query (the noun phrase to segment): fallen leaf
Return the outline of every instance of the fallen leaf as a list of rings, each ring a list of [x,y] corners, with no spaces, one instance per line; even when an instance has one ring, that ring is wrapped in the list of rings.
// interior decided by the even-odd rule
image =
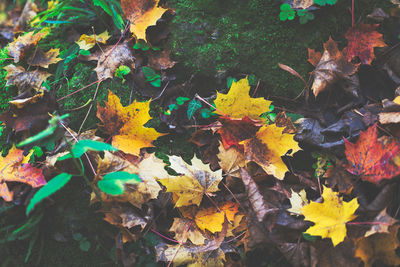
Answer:
[[[346,194],[350,194],[352,191],[354,187],[353,182],[354,184],[354,176],[347,171],[344,167],[344,164],[339,161],[337,161],[335,165],[330,165],[327,170],[322,177],[327,178],[325,182],[328,187],[333,188],[337,186],[337,188],[338,192]]]
[[[128,202],[137,207],[141,208],[143,204],[151,199],[157,198],[161,187],[155,180],[170,176],[169,175],[164,168],[165,164],[161,160],[156,158],[154,154],[148,154],[141,158],[137,164],[132,163],[105,150],[104,154],[104,158],[99,160],[97,174],[95,181],[99,180],[103,176],[108,173],[118,171],[123,171],[137,174],[141,180],[141,182],[137,184],[129,184],[125,185],[125,192],[119,196],[113,196],[105,193],[101,193],[102,202]],[[94,193],[92,193],[91,203],[98,201]]]
[[[349,202],[345,202],[342,197],[338,197],[338,193],[334,192],[330,188],[323,186],[323,192],[322,196],[324,203],[312,202],[301,209],[302,214],[305,216],[305,220],[314,222],[316,224],[307,229],[306,233],[310,235],[319,236],[323,238],[331,238],[333,245],[335,246],[342,242],[346,236],[347,232],[346,227],[346,223],[356,218],[355,212],[359,206],[357,198],[355,198]]]
[[[291,6],[293,8],[306,9],[310,7],[314,4],[314,0],[293,0]]]
[[[242,119],[246,117],[252,120],[261,120],[260,115],[264,113],[269,111],[269,107],[271,103],[271,101],[266,100],[262,97],[258,98],[251,98],[249,94],[250,86],[248,82],[248,78],[247,77],[236,82],[233,82],[229,91],[227,94],[224,94],[217,92],[217,97],[214,102],[216,106],[216,112],[223,113],[220,115],[227,115],[231,119]]]
[[[125,16],[131,23],[130,27],[130,31],[135,35],[136,39],[144,39],[147,43],[146,34],[146,29],[151,26],[156,25],[156,23],[161,17],[168,9],[163,8],[158,6],[159,4],[159,0],[145,0],[141,1],[131,0],[121,0],[121,6]]]
[[[42,91],[42,85],[47,79],[52,74],[46,72],[37,70],[31,71],[26,71],[23,67],[10,64],[3,68],[8,72],[5,78],[7,81],[6,86],[14,85],[18,87],[19,93],[26,92],[32,89],[38,91]]]
[[[217,131],[220,134],[223,146],[227,149],[231,147],[231,146],[235,146],[239,149],[243,150],[243,145],[240,144],[240,142],[253,137],[255,133],[259,130],[260,126],[246,116],[242,119],[236,119],[234,120],[226,117],[222,117],[218,119],[221,124]]]
[[[8,54],[14,59],[14,63],[18,63],[21,59],[21,58],[25,56],[26,52],[37,44],[43,37],[47,35],[47,31],[41,31],[37,33],[35,33],[32,31],[28,33],[20,36],[16,39],[16,40],[9,44],[8,50]]]
[[[306,205],[308,205],[309,201],[307,198],[305,190],[303,189],[298,193],[294,191],[291,188],[291,196],[289,199],[289,200],[291,204],[291,208],[287,209],[291,214],[300,215],[302,215],[302,207]]]
[[[150,55],[148,57],[148,66],[155,70],[165,70],[173,67],[177,62],[170,59],[170,51],[166,50],[161,50],[163,51],[151,51]]]
[[[134,209],[135,208],[125,206],[117,205],[113,205],[110,210],[110,211],[105,212],[105,216],[104,220],[114,225],[125,227],[129,229],[135,227],[135,226],[139,226],[143,229],[146,227],[147,223],[148,223],[146,219],[137,213]]]
[[[195,221],[198,227],[203,231],[207,230],[214,234],[214,233],[222,231],[224,220],[226,215],[227,220],[230,222],[234,221],[235,215],[238,211],[239,205],[238,203],[228,202],[218,204],[218,209],[215,207],[211,207],[206,209],[202,209],[197,212],[195,216]]]
[[[244,146],[245,156],[248,161],[254,161],[263,168],[266,173],[272,175],[281,180],[283,180],[286,172],[289,171],[284,162],[282,161],[281,156],[288,154],[290,156],[301,149],[296,141],[294,141],[292,134],[283,133],[284,128],[278,127],[274,124],[262,126],[253,138],[241,142]]]
[[[388,265],[392,266],[396,266],[400,264],[400,259],[396,253],[396,249],[400,246],[400,242],[397,236],[399,225],[390,226],[389,233],[377,233],[367,237],[361,237],[355,241],[355,245],[357,248],[355,253],[355,257],[361,258],[364,263],[364,266],[367,267],[373,266],[373,263],[378,260]]]
[[[26,30],[27,26],[27,23],[31,21],[37,14],[38,10],[39,11],[36,4],[35,4],[33,0],[27,0],[21,14],[18,19],[18,20],[15,25],[14,30],[14,32],[18,32]]]
[[[322,56],[321,52],[316,51],[313,49],[308,48],[308,62],[309,62],[315,67],[317,66],[320,61]]]
[[[367,231],[364,236],[367,237],[377,233],[389,233],[389,227],[396,223],[398,221],[389,215],[388,215],[385,208],[379,213],[373,221],[375,222],[379,222],[381,224],[375,224],[371,226],[370,230]]]
[[[59,56],[59,50],[58,48],[56,49],[51,49],[47,52],[43,52],[41,49],[37,49],[30,59],[28,60],[28,64],[32,65],[33,66],[37,66],[45,68],[48,68],[50,64],[54,64],[62,60]]]
[[[184,218],[174,218],[174,221],[169,231],[175,233],[175,239],[180,242],[185,244],[188,239],[195,245],[204,245],[206,239],[202,232],[197,228],[195,224],[193,224],[191,220]]]
[[[374,51],[374,47],[383,47],[387,46],[383,39],[383,35],[376,31],[375,31],[379,24],[367,24],[361,23],[356,27],[352,27],[346,32],[345,37],[348,41],[347,51],[347,61],[350,62],[354,57],[358,57],[362,63],[367,64],[371,64],[373,59],[375,58]]]
[[[243,154],[237,148],[233,147],[226,149],[224,147],[221,143],[219,146],[219,152],[217,156],[219,160],[219,164],[221,168],[225,173],[227,176],[239,178],[241,177],[239,171],[240,167],[244,167],[245,165],[245,158]]]
[[[123,107],[118,97],[109,90],[108,100],[105,104],[104,108],[98,104],[97,117],[102,121],[103,125],[99,125],[99,129],[112,136],[112,145],[122,151],[134,155],[139,155],[141,148],[155,146],[151,143],[164,134],[158,133],[154,128],[147,128],[143,126],[151,119],[149,112],[150,108],[149,106],[151,101],[143,102],[136,102],[136,100],[131,104],[129,106]]]
[[[352,174],[359,176],[364,180],[374,183],[378,183],[384,179],[390,179],[400,173],[400,169],[394,161],[395,156],[399,153],[400,147],[398,143],[395,140],[382,142],[378,141],[377,132],[377,124],[375,124],[360,134],[358,141],[354,144],[345,139],[345,152],[349,165],[347,169]]]
[[[108,31],[104,31],[104,32],[98,35],[92,34],[94,35],[89,35],[83,34],[81,35],[78,41],[76,41],[76,44],[78,44],[79,48],[83,50],[88,50],[94,47],[96,43],[100,43],[105,44],[106,42],[110,37]]]
[[[97,66],[95,69],[97,76],[99,80],[104,80],[109,78],[113,78],[115,73],[119,66],[124,65],[130,67],[131,69],[135,69],[135,61],[130,48],[128,44],[130,41],[124,41],[123,43],[116,46],[108,46],[103,49],[104,50],[97,53],[92,54],[87,58],[90,60],[98,60]]]
[[[194,204],[199,206],[204,195],[213,196],[213,193],[219,190],[218,185],[222,179],[222,170],[214,171],[216,172],[211,171],[210,167],[194,156],[190,165],[183,161],[180,157],[170,155],[169,160],[171,164],[170,167],[180,174],[183,174],[180,176],[167,178],[165,179],[161,179],[158,181],[167,188],[167,192],[172,192],[176,195],[178,199],[175,203],[176,207],[180,207]]]
[[[2,157],[0,154],[0,170],[1,168],[0,177],[0,196],[6,201],[13,201],[13,192],[10,191],[6,183],[7,182],[18,182],[27,184],[35,188],[45,185],[46,181],[42,173],[42,170],[34,167],[29,163],[28,163],[30,156],[24,157],[23,152],[25,151],[12,147],[6,157]]]
[[[324,45],[324,51],[313,73],[314,81],[313,80],[312,90],[315,96],[318,96],[319,93],[325,90],[340,79],[344,79],[351,80],[351,76],[357,71],[357,67],[347,62],[344,54],[339,50],[337,45],[335,41],[330,37],[329,39]],[[312,50],[309,50],[309,60],[314,66],[319,55]]]

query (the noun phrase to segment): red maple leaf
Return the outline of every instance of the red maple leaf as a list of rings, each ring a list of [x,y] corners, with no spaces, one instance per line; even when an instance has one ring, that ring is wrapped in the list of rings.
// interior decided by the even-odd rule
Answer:
[[[236,146],[239,149],[243,149],[243,145],[240,145],[239,142],[253,137],[260,127],[256,122],[252,120],[246,116],[240,120],[236,119],[231,119],[227,117],[221,117],[218,119],[222,125],[217,131],[221,136],[222,143],[225,149],[227,149],[232,146]]]
[[[378,24],[365,24],[361,23],[356,27],[352,27],[346,32],[345,37],[348,41],[347,52],[347,59],[349,63],[354,57],[358,57],[362,63],[366,64],[370,64],[375,57],[374,52],[374,47],[382,47],[386,46],[386,45],[382,37],[382,34],[374,30],[380,25]]]
[[[400,151],[400,147],[398,143],[394,141],[390,141],[386,139],[383,142],[378,140],[377,135],[377,124],[375,124],[368,128],[365,132],[361,132],[358,141],[354,144],[344,138],[345,146],[345,151],[346,157],[349,163],[348,171],[353,174],[359,176],[364,180],[375,183],[379,183],[382,179],[390,179],[400,174],[400,168],[394,162],[396,156]]]

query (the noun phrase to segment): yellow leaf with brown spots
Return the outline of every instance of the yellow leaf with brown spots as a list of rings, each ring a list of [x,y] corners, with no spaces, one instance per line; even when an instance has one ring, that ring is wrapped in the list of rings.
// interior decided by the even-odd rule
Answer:
[[[106,42],[110,37],[108,31],[106,31],[98,35],[92,34],[94,35],[89,35],[83,34],[81,35],[78,41],[76,41],[76,44],[78,44],[79,48],[84,50],[88,50],[95,46],[96,42],[99,43],[105,44]]]
[[[42,38],[48,34],[48,31],[44,30],[34,34],[34,32],[32,31],[26,34],[19,36],[16,40],[9,44],[8,49],[8,54],[14,59],[14,63],[18,63],[25,55],[27,51],[36,45]]]
[[[50,49],[49,51],[45,52],[40,49],[37,49],[30,59],[28,61],[29,64],[33,66],[37,66],[45,68],[48,68],[50,64],[54,64],[62,60],[59,56],[60,52],[58,48],[56,49]]]
[[[195,216],[195,221],[198,227],[203,231],[207,230],[213,233],[222,231],[225,215],[227,219],[230,222],[234,221],[236,213],[238,212],[239,204],[232,202],[224,202],[226,203],[219,204],[219,208],[213,207],[208,208],[199,210]]]

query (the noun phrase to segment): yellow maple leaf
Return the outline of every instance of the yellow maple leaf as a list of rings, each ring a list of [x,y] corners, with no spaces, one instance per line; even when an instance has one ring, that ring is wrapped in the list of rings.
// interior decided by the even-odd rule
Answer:
[[[316,225],[309,227],[305,233],[316,236],[320,236],[323,238],[331,238],[333,245],[335,246],[343,241],[347,232],[346,223],[358,217],[354,213],[359,206],[358,202],[356,198],[348,202],[343,201],[342,197],[338,197],[338,193],[334,192],[329,188],[324,186],[322,197],[323,197],[324,201],[323,203],[312,202],[301,209],[302,214],[305,216],[305,220],[312,221]]]
[[[245,153],[247,160],[255,162],[263,168],[266,173],[272,175],[281,180],[284,179],[285,174],[288,170],[288,168],[280,157],[286,155],[289,150],[291,150],[290,156],[301,149],[293,138],[294,134],[283,133],[285,128],[276,126],[274,123],[270,125],[266,125],[260,128],[254,137],[240,142],[244,147]]]
[[[99,43],[105,44],[106,42],[110,37],[108,31],[106,31],[98,35],[92,34],[94,35],[89,35],[83,34],[81,35],[78,41],[76,41],[76,44],[78,44],[79,48],[84,50],[88,50],[95,46],[96,42]]]
[[[98,127],[112,137],[112,145],[122,151],[129,154],[139,155],[141,148],[155,146],[151,143],[163,134],[158,132],[152,128],[147,128],[143,126],[152,118],[149,114],[149,106],[151,101],[143,102],[134,102],[128,106],[123,107],[118,97],[109,90],[108,100],[106,103],[104,108],[98,105],[97,117],[104,123]]]
[[[247,77],[236,82],[233,82],[231,87],[228,93],[224,94],[217,92],[217,97],[214,102],[216,106],[217,112],[219,111],[223,113],[222,115],[228,115],[232,119],[241,119],[247,116],[249,118],[253,120],[260,120],[260,115],[268,111],[271,101],[266,100],[263,98],[251,98],[249,94],[250,86],[248,82],[248,78]]]
[[[192,160],[192,166],[183,161],[180,157],[170,155],[169,160],[171,164],[171,168],[183,175],[159,180],[167,189],[167,192],[172,192],[177,196],[176,207],[186,206],[194,204],[199,206],[204,195],[212,196],[212,193],[218,191],[218,185],[222,178],[222,170],[220,170],[213,172],[208,165],[204,164],[201,160],[195,157]]]
[[[213,233],[222,231],[225,215],[227,218],[227,220],[231,222],[234,221],[235,215],[238,211],[239,205],[240,204],[231,202],[227,202],[220,205],[218,210],[216,207],[212,207],[205,209],[199,210],[195,216],[195,221],[197,225],[201,230],[205,231],[206,229]]]
[[[161,18],[161,17],[168,9],[163,8],[158,6],[159,4],[159,0],[143,0],[139,1],[135,0],[121,0],[121,6],[126,18],[131,22],[130,29],[137,39],[144,39],[147,43],[146,34],[146,29],[150,26],[156,25],[157,20]]]

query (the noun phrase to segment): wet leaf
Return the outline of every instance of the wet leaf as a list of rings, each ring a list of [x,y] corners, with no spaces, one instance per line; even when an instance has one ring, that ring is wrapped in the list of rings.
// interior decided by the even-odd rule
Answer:
[[[59,50],[58,48],[56,49],[51,49],[47,52],[43,52],[41,49],[37,49],[30,59],[28,60],[28,64],[32,65],[33,66],[37,66],[45,68],[48,68],[50,64],[54,64],[62,60],[59,56]]]

